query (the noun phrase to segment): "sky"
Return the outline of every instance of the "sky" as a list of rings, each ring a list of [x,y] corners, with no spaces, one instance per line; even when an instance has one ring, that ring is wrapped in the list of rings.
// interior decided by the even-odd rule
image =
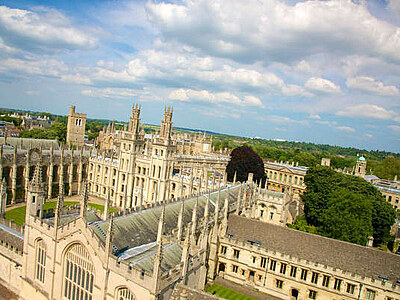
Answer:
[[[141,118],[144,123],[159,124],[166,104],[174,107],[174,125],[242,136],[307,142],[400,152],[400,0],[329,0],[325,1],[267,0],[208,0],[178,1],[78,0],[61,1],[5,0],[0,7],[0,107],[41,111],[67,115],[70,105],[76,105],[76,111],[87,113],[88,117],[125,121],[129,119],[132,103],[142,104]]]

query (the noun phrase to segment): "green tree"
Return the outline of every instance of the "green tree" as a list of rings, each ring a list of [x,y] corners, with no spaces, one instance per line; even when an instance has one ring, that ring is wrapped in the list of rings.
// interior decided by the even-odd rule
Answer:
[[[308,225],[315,226],[318,232],[326,236],[360,244],[365,245],[368,236],[373,235],[375,245],[386,244],[390,238],[390,228],[395,220],[395,210],[385,200],[380,191],[364,179],[335,172],[329,168],[323,167],[310,168],[304,180],[308,190],[301,197],[304,203],[305,218]]]
[[[321,230],[323,234],[333,238],[363,245],[366,245],[367,237],[373,234],[372,217],[372,204],[366,195],[361,194],[350,191],[344,188],[340,188],[330,193],[328,198],[327,209],[324,210],[321,216],[322,223]]]

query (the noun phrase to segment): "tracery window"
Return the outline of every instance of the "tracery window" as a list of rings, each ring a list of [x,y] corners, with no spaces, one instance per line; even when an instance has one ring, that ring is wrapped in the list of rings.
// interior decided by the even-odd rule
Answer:
[[[134,296],[128,288],[119,288],[117,292],[117,300],[134,300],[135,298]]]
[[[35,278],[44,284],[45,276],[46,254],[46,248],[44,243],[42,239],[37,242],[36,249],[36,274]]]
[[[64,280],[64,299],[85,300],[92,300],[93,287],[94,281],[94,269],[93,264],[86,249],[80,244],[76,244],[69,249],[65,256],[64,265],[65,265]]]

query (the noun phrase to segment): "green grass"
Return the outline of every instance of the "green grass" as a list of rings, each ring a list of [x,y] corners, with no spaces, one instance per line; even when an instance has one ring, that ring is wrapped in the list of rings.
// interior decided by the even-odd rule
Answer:
[[[213,284],[205,289],[206,292],[216,295],[216,296],[221,297],[225,299],[240,300],[256,300],[256,299],[238,292],[232,290],[217,284]]]
[[[16,224],[20,226],[24,224],[25,220],[26,206],[20,206],[22,207],[15,208],[10,210],[6,212],[6,219],[9,220],[13,219]],[[55,201],[51,201],[53,202],[47,202],[43,205],[45,210],[52,209],[50,208],[55,209],[56,207],[57,202]],[[88,203],[89,206],[95,209],[97,209],[103,212],[104,210],[104,206],[102,205],[92,203]],[[68,206],[72,205],[77,204],[80,202],[74,201],[65,201],[63,206]],[[108,211],[113,212],[117,210],[114,208],[110,208]]]

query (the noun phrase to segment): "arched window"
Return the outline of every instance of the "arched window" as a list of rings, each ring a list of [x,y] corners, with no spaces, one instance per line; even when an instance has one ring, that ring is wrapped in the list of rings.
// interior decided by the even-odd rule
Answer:
[[[93,264],[86,249],[80,244],[76,244],[69,249],[65,255],[64,266],[65,266],[64,279],[64,298],[78,300],[82,299],[87,300],[92,300],[93,287],[94,281],[94,269]]]
[[[43,240],[39,240],[36,245],[36,273],[35,278],[44,284],[45,276],[46,254],[46,248],[44,243]]]
[[[134,300],[135,298],[134,296],[128,288],[119,288],[117,291],[117,296],[116,300]]]

